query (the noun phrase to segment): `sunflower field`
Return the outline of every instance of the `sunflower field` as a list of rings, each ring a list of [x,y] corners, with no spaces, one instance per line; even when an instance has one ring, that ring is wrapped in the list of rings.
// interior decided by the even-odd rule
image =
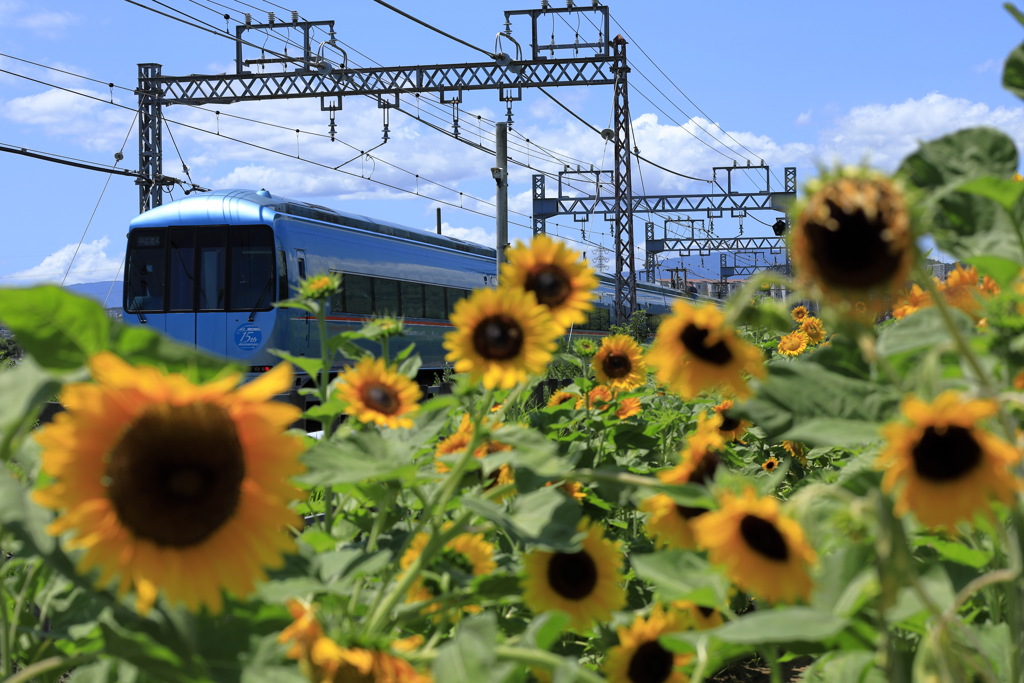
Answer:
[[[1015,143],[999,130],[977,127],[924,143],[890,175],[864,167],[825,170],[790,209],[792,277],[762,273],[722,307],[680,299],[649,339],[615,330],[598,343],[571,338],[591,307],[597,278],[579,254],[543,236],[510,249],[497,288],[479,290],[457,304],[445,342],[454,383],[452,392],[427,397],[413,380],[420,366],[415,348],[402,343],[402,320],[382,319],[324,341],[320,358],[289,357],[254,381],[242,382],[241,370],[139,327],[112,322],[97,305],[54,288],[0,289],[0,318],[26,353],[0,374],[0,679],[7,681],[447,683],[766,681],[1024,683],[1024,432],[1024,184]],[[310,277],[285,305],[305,311],[325,326],[325,302],[340,284],[335,275]],[[1003,84],[1024,98],[1024,44],[1007,59]],[[308,379],[306,414],[282,399],[299,375]],[[940,278],[927,268],[933,250],[957,262]],[[554,364],[574,375],[558,389],[543,380]],[[40,427],[39,412],[57,396],[64,409]],[[295,427],[303,417],[324,425],[319,439]],[[786,302],[762,296],[766,286],[791,291]],[[328,372],[340,356],[348,369]]]

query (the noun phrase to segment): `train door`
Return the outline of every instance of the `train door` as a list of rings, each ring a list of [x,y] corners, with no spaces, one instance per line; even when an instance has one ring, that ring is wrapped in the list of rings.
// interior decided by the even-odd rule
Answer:
[[[196,252],[195,283],[196,287],[195,314],[195,339],[198,347],[220,355],[228,355],[226,327],[228,315],[225,311],[227,304],[227,230],[222,227],[204,227],[196,231]]]
[[[196,229],[192,227],[186,228],[171,228],[168,232],[167,302],[166,331],[169,336],[183,342],[196,345],[195,276],[195,250]]]
[[[272,305],[279,282],[275,278],[273,234],[268,226],[243,226],[232,229],[228,239],[227,268],[228,298],[222,320],[216,327],[226,351],[225,355],[238,360],[244,365],[263,365],[269,360],[264,349],[272,340],[276,315]]]

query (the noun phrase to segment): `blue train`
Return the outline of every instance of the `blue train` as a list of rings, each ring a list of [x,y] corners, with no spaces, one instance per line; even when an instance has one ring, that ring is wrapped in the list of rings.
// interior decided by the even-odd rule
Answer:
[[[175,339],[239,362],[253,372],[265,371],[278,360],[268,349],[283,349],[295,355],[320,356],[317,322],[297,309],[273,307],[275,301],[289,298],[305,276],[331,272],[342,274],[342,291],[328,302],[328,334],[359,327],[375,315],[402,316],[407,335],[395,343],[398,349],[414,341],[422,358],[424,384],[445,366],[442,336],[452,328],[448,318],[456,302],[475,289],[496,285],[496,251],[492,248],[396,224],[271,195],[267,190],[223,190],[191,196],[159,206],[136,217],[129,226],[123,301],[126,322],[147,325]],[[614,321],[614,279],[600,274],[599,301],[586,324],[573,328],[571,336],[602,337]],[[678,292],[668,288],[637,283],[638,306],[653,314],[666,313]]]

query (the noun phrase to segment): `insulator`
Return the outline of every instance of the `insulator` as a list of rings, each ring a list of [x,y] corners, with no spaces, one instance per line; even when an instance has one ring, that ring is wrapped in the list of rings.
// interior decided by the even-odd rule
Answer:
[[[291,13],[291,19],[293,24],[297,24],[299,20],[299,14],[297,10],[292,10]]]
[[[271,24],[275,23],[275,14],[273,11],[269,11],[268,14],[268,23]]]
[[[252,15],[249,13],[245,13],[244,16],[244,22],[247,26],[252,24]]]

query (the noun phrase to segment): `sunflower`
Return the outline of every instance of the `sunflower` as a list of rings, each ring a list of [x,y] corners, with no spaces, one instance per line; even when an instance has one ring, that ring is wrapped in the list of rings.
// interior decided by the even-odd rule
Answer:
[[[803,467],[807,468],[808,462],[806,456],[806,447],[801,443],[788,440],[784,440],[781,445],[793,459],[800,463]]]
[[[800,322],[809,315],[808,309],[802,305],[798,305],[791,310],[791,316],[794,322]]]
[[[809,598],[812,586],[808,567],[816,561],[816,555],[806,541],[803,530],[797,522],[780,514],[779,501],[770,497],[758,499],[753,489],[748,487],[741,497],[728,493],[723,494],[720,509],[703,515],[693,523],[698,546],[707,549],[711,562],[724,567],[727,576],[741,589],[771,603],[784,602],[789,603]]]
[[[578,530],[586,533],[581,550],[574,552],[534,550],[524,556],[523,600],[535,614],[556,609],[569,615],[571,628],[581,631],[586,629],[592,621],[607,621],[614,611],[625,606],[625,592],[622,586],[621,564],[623,556],[620,542],[605,539],[601,526],[585,518],[579,522]]]
[[[439,442],[435,450],[435,470],[442,474],[450,471],[450,466],[440,458],[445,456],[457,454],[465,451],[469,446],[473,438],[474,428],[467,415],[463,415],[460,425],[455,432]],[[512,446],[493,440],[487,440],[477,445],[473,454],[475,458],[481,459],[488,455],[505,450],[510,450]],[[494,430],[500,427],[500,424],[494,425],[488,421],[483,425],[489,430]]]
[[[932,305],[933,301],[930,292],[923,290],[918,284],[913,283],[910,287],[898,300],[892,311],[893,318],[901,319],[921,309]]]
[[[800,323],[800,331],[807,336],[809,345],[815,345],[825,340],[826,333],[822,322],[819,318],[812,316],[808,316]]]
[[[494,545],[486,540],[482,533],[462,533],[449,540],[440,552],[432,558],[425,568],[437,574],[448,574],[458,583],[465,584],[474,577],[485,576],[494,572],[497,567],[494,557]],[[427,580],[422,575],[414,581],[407,594],[406,603],[431,602],[440,595],[440,587],[435,581]],[[406,571],[423,552],[430,540],[429,533],[418,533],[412,540],[400,559],[400,567]],[[482,609],[477,605],[467,605],[462,609],[467,613],[478,613]],[[439,611],[440,605],[434,603],[421,610],[425,613],[433,613]],[[446,523],[441,529],[446,530],[452,527],[451,523]]]
[[[417,411],[421,394],[419,387],[409,378],[399,373],[395,367],[388,367],[383,360],[365,356],[355,365],[339,375],[336,381],[336,397],[347,403],[344,411],[364,423],[373,423],[391,428],[410,428],[414,424],[408,415]]]
[[[554,392],[547,402],[547,407],[554,407],[570,401],[574,401],[579,398],[579,394],[562,390]]]
[[[780,338],[778,346],[778,352],[782,355],[793,357],[800,355],[806,350],[809,342],[808,336],[799,329]]]
[[[286,654],[290,659],[301,659],[309,654],[315,642],[324,635],[321,625],[315,617],[312,606],[298,600],[292,599],[287,602],[287,607],[293,619],[293,623],[284,629],[278,636],[278,641],[284,644],[292,643]]]
[[[501,287],[523,288],[534,293],[538,302],[549,309],[556,323],[564,329],[587,321],[587,312],[593,308],[592,301],[596,296],[594,292],[598,283],[593,269],[581,258],[579,253],[569,248],[562,242],[556,242],[546,235],[536,235],[528,247],[517,241],[516,246],[507,252],[507,262],[501,266]]]
[[[44,472],[56,481],[32,494],[35,501],[60,513],[47,529],[52,535],[74,532],[66,546],[84,549],[78,570],[100,569],[97,585],[107,585],[117,575],[120,596],[135,586],[137,610],[147,612],[161,589],[170,602],[181,602],[194,612],[204,605],[215,614],[222,606],[221,588],[243,598],[254,590],[254,581],[265,578],[264,567],[280,567],[283,553],[295,547],[286,527],[299,525],[300,519],[287,507],[298,491],[286,481],[303,470],[298,460],[303,442],[283,431],[300,416],[296,407],[269,399],[291,388],[291,367],[283,363],[252,382],[236,389],[240,377],[233,375],[199,386],[179,374],[164,374],[153,367],[132,367],[111,353],[99,353],[90,360],[93,382],[67,385],[60,396],[66,410],[37,432]]]
[[[473,381],[482,380],[485,389],[510,388],[519,382],[525,381],[529,375],[544,372],[556,346],[555,338],[562,332],[545,307],[537,303],[535,295],[520,288],[478,289],[470,297],[459,300],[450,318],[456,329],[446,334],[442,345],[448,352],[446,360],[453,361],[455,372],[469,372]]]
[[[579,397],[575,405],[575,409],[582,409],[588,406],[592,409],[597,410],[601,410],[607,407],[614,400],[614,396],[611,390],[605,385],[597,385],[588,392],[586,399]]]
[[[750,394],[744,373],[762,377],[765,372],[760,352],[757,347],[739,338],[733,330],[725,326],[723,312],[712,305],[693,306],[684,300],[677,300],[673,305],[673,312],[659,325],[654,343],[648,354],[648,361],[658,368],[658,379],[686,398],[692,398],[702,391],[718,386],[726,387],[741,398]]]
[[[574,348],[577,354],[588,357],[594,355],[598,349],[598,345],[593,339],[583,338],[576,341],[574,345]]]
[[[341,276],[336,273],[331,273],[327,274],[321,274],[312,276],[304,280],[300,281],[298,293],[299,297],[308,299],[321,300],[325,300],[340,289],[341,283]]]
[[[326,636],[316,641],[309,655],[312,670],[310,678],[316,683],[340,682],[345,683],[430,683],[432,677],[417,672],[408,661],[383,650],[357,647],[343,647]]]
[[[713,416],[702,414],[698,416],[697,430],[689,436],[686,447],[681,451],[679,464],[672,469],[659,472],[657,476],[664,482],[670,484],[698,483],[705,484],[712,478],[722,460],[718,454],[725,446],[725,439],[718,428],[720,419],[717,415]]]
[[[907,200],[902,189],[894,180],[868,169],[845,169],[810,183],[808,187],[808,199],[794,209],[796,217],[791,234],[791,252],[795,270],[801,279],[817,286],[826,297],[836,300],[871,301],[869,294],[892,295],[905,285],[915,254]]]
[[[615,412],[615,415],[621,420],[640,414],[642,409],[640,399],[639,397],[628,397],[621,400],[618,407]]]
[[[642,384],[646,378],[646,366],[641,348],[631,336],[619,334],[604,337],[600,348],[593,358],[591,365],[598,382],[605,384],[616,390],[629,391]]]
[[[887,444],[877,460],[877,468],[884,470],[882,488],[886,493],[896,493],[895,512],[900,516],[911,510],[925,526],[951,528],[959,521],[969,521],[979,513],[990,515],[990,500],[994,498],[1009,504],[1022,483],[1011,469],[1021,458],[1020,452],[1010,444],[981,428],[978,423],[998,413],[994,401],[966,399],[953,390],[941,393],[931,404],[913,397],[904,400],[901,410],[909,424],[903,422],[891,423],[882,428]]]
[[[666,611],[659,605],[655,605],[647,618],[638,615],[629,627],[621,627],[617,629],[619,644],[609,650],[604,668],[609,683],[688,683],[689,677],[679,669],[688,665],[693,658],[691,654],[675,653],[664,648],[658,641],[661,635],[689,630],[689,625],[683,615],[671,609]]]
[[[666,494],[656,494],[640,502],[640,510],[649,514],[644,524],[647,534],[659,544],[673,548],[692,549],[696,546],[692,522],[709,511],[705,508],[681,505]],[[698,433],[690,437],[686,450],[682,451],[679,464],[671,469],[658,472],[657,477],[666,484],[692,484],[708,485],[722,461],[716,450],[724,446],[724,441],[718,433],[703,431],[698,426]]]
[[[694,630],[705,630],[715,628],[722,625],[725,622],[723,616],[719,610],[689,601],[680,600],[671,603],[672,608],[676,610],[689,620]]]
[[[780,463],[779,458],[772,456],[762,463],[761,468],[766,472],[770,473],[775,471],[778,467]]]
[[[660,546],[690,550],[695,548],[695,539],[691,525],[692,520],[709,511],[704,508],[684,506],[679,504],[666,494],[655,494],[641,501],[639,509],[648,514],[645,524],[645,530],[648,536]]]
[[[1014,377],[1012,381],[1012,385],[1014,389],[1019,390],[1024,390],[1024,370],[1020,370]]]
[[[737,419],[731,415],[730,411],[734,406],[734,401],[731,399],[725,399],[718,404],[714,406],[714,412],[722,418],[718,425],[718,429],[721,436],[728,441],[735,440],[742,436],[751,425],[750,421]]]

